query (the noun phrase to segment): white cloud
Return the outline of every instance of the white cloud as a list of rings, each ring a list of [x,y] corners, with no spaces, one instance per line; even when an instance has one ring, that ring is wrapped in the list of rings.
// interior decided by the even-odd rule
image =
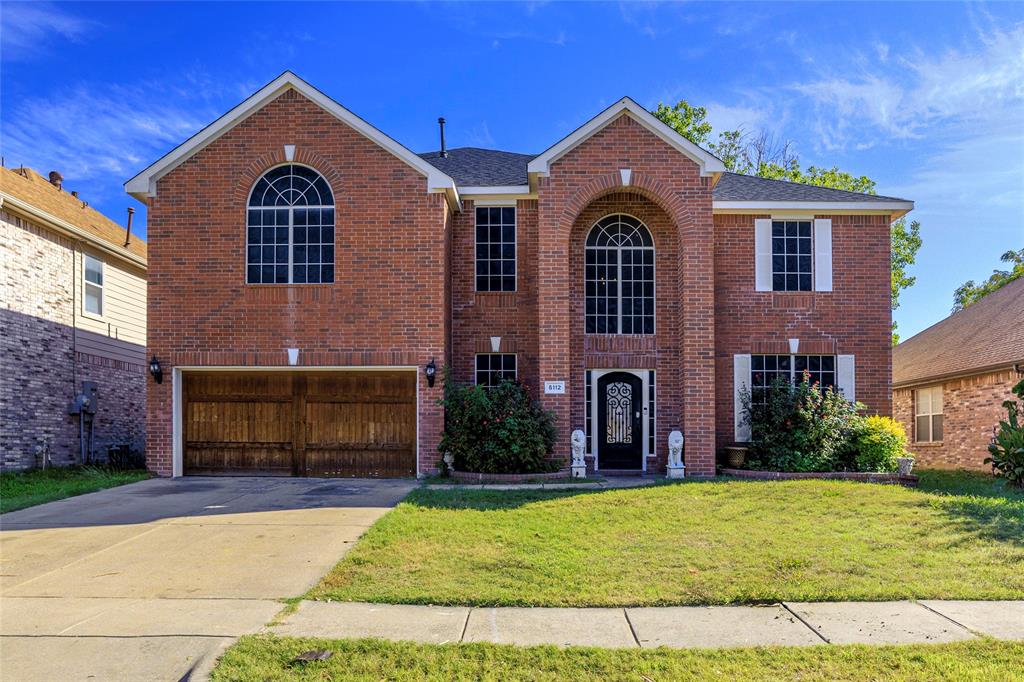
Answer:
[[[465,134],[464,138],[468,146],[491,148],[495,146],[495,141],[490,131],[486,121],[482,121],[468,130]]]
[[[0,50],[5,61],[27,60],[45,50],[48,40],[58,36],[67,40],[80,41],[100,25],[96,22],[81,18],[66,12],[49,3],[5,2],[0,13]]]

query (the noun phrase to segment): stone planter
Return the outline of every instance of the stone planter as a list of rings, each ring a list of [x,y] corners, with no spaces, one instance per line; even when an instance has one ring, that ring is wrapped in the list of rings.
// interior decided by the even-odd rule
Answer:
[[[747,451],[747,447],[737,446],[725,447],[725,452],[726,462],[729,468],[736,469],[742,468],[745,462]]]
[[[898,474],[901,476],[910,476],[914,463],[914,457],[897,457],[898,467]]]

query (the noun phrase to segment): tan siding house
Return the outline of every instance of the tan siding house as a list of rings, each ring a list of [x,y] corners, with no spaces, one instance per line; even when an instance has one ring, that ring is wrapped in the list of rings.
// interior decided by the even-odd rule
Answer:
[[[126,243],[126,230],[62,188],[59,174],[50,181],[28,168],[0,169],[0,267],[0,313],[3,330],[0,360],[0,469],[26,469],[48,462],[59,465],[104,460],[112,447],[142,452],[145,446],[146,308],[147,245],[134,234]],[[79,394],[91,395],[93,406],[72,415],[70,407]]]

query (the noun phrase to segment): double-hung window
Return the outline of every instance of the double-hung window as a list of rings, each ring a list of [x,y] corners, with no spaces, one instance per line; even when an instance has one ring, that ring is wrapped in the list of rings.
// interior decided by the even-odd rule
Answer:
[[[476,282],[476,292],[516,292],[516,208],[511,206],[482,206],[476,208],[476,258],[475,262]]]
[[[836,386],[836,357],[831,355],[751,355],[751,391],[754,402],[763,402],[767,391],[778,379],[790,384],[803,382],[805,374],[810,384],[818,383],[823,388]]]
[[[915,442],[941,442],[943,438],[943,394],[942,385],[919,389],[915,390]]]
[[[475,382],[479,385],[490,387],[496,386],[504,380],[516,381],[517,375],[517,355],[508,353],[482,353],[476,355]]]
[[[811,291],[813,274],[812,265],[812,230],[810,221],[786,220],[774,220],[772,224],[772,291]]]
[[[104,304],[104,265],[102,261],[90,255],[84,255],[84,311],[93,315],[102,316]]]
[[[247,254],[246,281],[250,284],[332,283],[335,277],[334,252],[335,209],[332,191],[324,178],[313,169],[295,164],[274,167],[257,181],[250,195],[247,214]]]

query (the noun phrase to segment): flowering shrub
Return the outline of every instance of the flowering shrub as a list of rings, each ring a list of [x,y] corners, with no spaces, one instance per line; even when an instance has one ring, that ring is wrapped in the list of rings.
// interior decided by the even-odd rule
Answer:
[[[802,381],[794,385],[782,380],[776,381],[763,395],[763,400],[754,402],[748,390],[741,396],[746,423],[750,425],[752,440],[747,462],[751,469],[795,472],[831,471],[846,468],[842,463],[850,440],[851,428],[861,404],[848,402],[839,392],[830,388],[822,389],[818,383],[809,383],[806,373]]]
[[[556,435],[553,414],[542,409],[538,402],[531,399],[526,389],[518,382],[504,381],[497,386],[487,388],[477,385],[457,385],[446,371],[443,398],[440,402],[445,407],[445,426],[439,448],[442,453],[451,453],[454,458],[454,469],[461,471],[488,473],[538,473],[556,470],[559,466],[548,458],[553,449]]]

